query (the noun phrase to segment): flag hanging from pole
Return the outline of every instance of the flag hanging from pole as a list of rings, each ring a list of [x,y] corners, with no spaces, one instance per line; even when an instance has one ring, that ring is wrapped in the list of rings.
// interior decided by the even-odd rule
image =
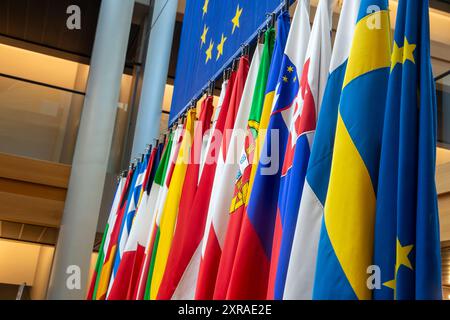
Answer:
[[[132,186],[137,174],[137,168],[134,168],[129,171],[128,175],[117,211],[116,216],[112,223],[110,235],[105,239],[105,248],[106,248],[104,260],[95,287],[95,300],[105,300],[111,275],[114,259],[116,253],[120,229],[125,213],[129,193],[133,191]],[[109,226],[108,228],[108,234],[109,232]]]
[[[230,140],[225,163],[220,167],[222,179],[218,181],[218,187],[214,192],[212,201],[209,208],[214,210],[215,230],[222,252],[218,268],[214,293],[213,298],[221,300],[225,298],[233,261],[234,253],[233,245],[234,240],[228,239],[227,230],[230,218],[229,211],[229,206],[232,199],[235,180],[233,176],[239,169],[241,152],[245,144],[246,134],[246,127],[251,107],[261,60],[263,45],[257,44],[248,73],[244,88],[240,100],[238,110],[233,130],[230,136]],[[226,136],[231,133],[225,132]]]
[[[188,166],[181,197],[175,231],[173,238],[173,244],[168,255],[167,262],[163,278],[158,293],[157,298],[166,300],[171,299],[186,269],[186,262],[188,262],[191,256],[186,247],[190,245],[194,226],[191,224],[198,224],[198,220],[193,218],[194,214],[191,209],[196,194],[198,190],[198,185],[200,170],[201,150],[205,133],[210,127],[213,108],[213,96],[208,96],[202,103],[199,122],[196,123],[193,145],[190,156],[190,162]]]
[[[236,74],[234,84],[231,90],[231,94],[228,112],[223,132],[221,133],[222,137],[219,151],[217,159],[217,167],[215,174],[204,233],[202,252],[202,256],[199,273],[199,280],[197,284],[197,291],[196,295],[201,299],[212,299],[214,290],[216,276],[221,254],[221,244],[218,232],[222,231],[224,227],[220,217],[215,210],[215,206],[219,199],[222,195],[220,191],[222,187],[222,183],[226,177],[224,173],[226,165],[231,135],[230,135],[235,125],[236,119],[239,113],[239,108],[249,69],[249,65],[248,56],[242,56],[239,61],[239,65]]]
[[[205,134],[206,144],[206,152],[202,156],[200,169],[201,175],[198,187],[190,209],[191,216],[185,228],[191,232],[184,239],[183,255],[181,255],[178,265],[182,274],[171,296],[171,299],[184,300],[190,300],[194,299],[198,276],[201,252],[201,242],[203,235],[214,176],[217,164],[216,159],[218,155],[221,140],[217,134],[223,132],[228,111],[235,74],[233,73],[230,79],[224,81],[218,105],[216,108],[211,130]],[[165,298],[169,299],[169,296],[161,296],[161,299]],[[212,100],[207,101],[212,103]],[[176,277],[180,276],[177,273]]]
[[[138,300],[137,295],[139,287],[139,283],[148,249],[147,247],[148,243],[148,237],[151,232],[152,225],[156,200],[159,189],[154,183],[166,146],[165,136],[163,142],[159,143],[152,168],[145,187],[145,192],[146,202],[141,204],[143,212],[147,217],[145,223],[148,229],[146,234],[144,235],[140,233],[139,237],[144,236],[138,240],[143,244],[143,256],[140,263],[136,265],[131,276],[132,282],[129,287],[127,295],[127,300]],[[157,192],[152,194],[152,190],[155,186]]]
[[[219,133],[223,132],[228,112],[229,104],[231,97],[231,92],[235,77],[235,73],[233,73],[230,79],[224,81],[218,104],[216,108],[213,122],[211,132],[204,134],[207,139],[206,152],[202,155],[201,172],[201,176],[197,190],[191,208],[191,217],[186,228],[191,231],[189,235],[185,240],[185,244],[182,258],[179,262],[180,268],[184,270],[175,290],[172,295],[171,299],[184,300],[190,300],[194,299],[197,284],[201,254],[202,240],[207,214],[216,167],[218,154],[221,141]]]
[[[300,86],[297,100],[292,110],[292,116],[281,175],[277,217],[274,233],[269,280],[268,299],[282,299],[285,284],[287,269],[290,262],[292,243],[307,166],[309,161],[310,149],[314,138],[317,116],[320,107],[328,71],[331,52],[331,25],[330,21],[331,7],[329,0],[320,0],[316,12],[312,31],[310,36],[302,69],[297,69],[298,74],[296,76],[300,77]],[[297,9],[300,13],[302,26],[305,34],[309,34],[309,8],[307,2],[299,2]]]
[[[178,155],[176,159],[166,200],[160,222],[160,228],[158,246],[156,247],[156,253],[154,261],[154,266],[150,288],[150,300],[156,299],[164,272],[173,237],[174,230],[180,202],[182,189],[189,161],[189,155],[191,150],[194,131],[194,126],[196,115],[196,111],[192,109],[188,111],[187,118]]]
[[[183,125],[178,125],[176,131],[171,135],[170,146],[168,153],[167,166],[159,173],[163,176],[160,177],[162,184],[159,190],[155,206],[151,228],[147,240],[147,251],[139,278],[137,296],[141,299],[150,300],[150,287],[153,274],[154,262],[159,241],[160,231],[160,223],[163,210],[165,204],[170,183],[175,163],[174,163],[179,151],[180,139],[183,129]]]
[[[442,299],[441,267],[439,223],[435,177],[436,127],[436,101],[434,83],[431,69],[428,1],[411,1],[399,0],[393,48],[381,153],[375,231],[374,264],[380,267],[382,286],[374,289],[374,299],[414,300],[419,299]]]
[[[274,47],[275,39],[275,32],[274,28],[270,28],[265,32],[264,39],[264,46],[256,85],[247,126],[247,135],[240,162],[240,167],[237,174],[233,197],[230,207],[231,220],[235,216],[240,216],[241,221],[243,213],[247,206],[253,182],[252,178],[252,172],[257,166],[258,152],[258,139],[260,130],[265,130],[268,128],[262,126],[261,122],[266,94],[266,90]],[[240,231],[240,227],[236,227]],[[238,241],[238,233],[236,236]]]
[[[343,83],[357,16],[359,10],[360,0],[344,1],[337,30],[335,43],[331,60],[330,73],[324,94],[307,171],[305,183],[302,194],[289,265],[287,273],[283,299],[290,300],[298,299],[311,300],[316,268],[317,252],[324,207],[330,172],[333,150],[338,108]]]
[[[341,95],[331,171],[318,250],[317,264],[313,294],[313,299],[370,299],[373,295],[367,285],[367,269],[372,263],[377,184],[382,131],[390,63],[390,30],[388,0],[362,0],[359,12]]]
[[[228,224],[226,238],[221,261],[227,261],[227,277],[225,281],[222,279],[222,287],[223,292],[221,298],[225,298],[228,291],[229,282],[231,275],[242,222],[242,217],[246,208],[248,203],[248,199],[252,183],[251,178],[252,169],[255,168],[254,163],[256,157],[258,134],[261,128],[260,124],[269,72],[271,59],[273,51],[275,38],[275,32],[274,28],[269,28],[265,33],[261,61],[258,73],[252,101],[250,113],[247,122],[247,130],[245,144],[242,150],[239,162],[239,167],[234,184],[234,192],[229,211],[230,216]],[[222,272],[219,265],[219,273],[217,281],[219,282],[219,276]],[[216,292],[218,295],[218,284],[216,284]]]
[[[146,154],[143,159],[143,161],[138,164],[138,174],[135,182],[133,191],[130,194],[128,201],[126,213],[122,222],[121,230],[119,236],[117,250],[114,262],[113,270],[111,275],[107,296],[108,297],[114,284],[116,275],[119,269],[120,264],[132,226],[137,207],[138,208],[141,195],[142,188],[146,173],[149,159],[148,154]]]
[[[143,186],[138,207],[133,221],[132,226],[116,276],[115,280],[112,286],[111,291],[108,296],[108,300],[122,300],[127,299],[128,292],[133,290],[136,282],[137,274],[144,256],[146,237],[149,231],[151,219],[151,212],[147,211],[148,201],[148,189],[151,185],[148,181],[156,155],[158,148],[154,148],[151,153],[149,159],[143,182]]]
[[[95,268],[94,273],[92,277],[87,297],[88,300],[93,300],[96,296],[96,288],[99,275],[100,277],[102,267],[104,262],[106,250],[107,250],[113,228],[117,217],[117,213],[127,179],[126,177],[121,177],[116,191],[105,230],[103,236]]]
[[[299,43],[304,39],[298,24],[298,19],[294,19],[292,29],[289,33],[290,21],[289,12],[283,12],[277,19],[278,35],[276,53],[283,49],[283,44],[287,43],[284,52],[282,63],[278,64],[279,68],[273,71],[278,73],[276,89],[276,95],[267,134],[262,152],[268,154],[261,155],[248,207],[244,216],[230,282],[226,298],[235,299],[266,299],[273,231],[278,193],[280,171],[280,165],[283,161],[284,151],[287,139],[288,128],[286,124],[289,120],[290,108],[294,104],[299,85],[299,79],[293,76],[288,79],[288,73],[291,68],[294,72],[295,63],[303,62],[306,44]],[[284,41],[289,31],[288,42]],[[278,54],[273,54],[279,62]],[[268,86],[274,84],[270,80]],[[272,151],[272,144],[276,147]]]
[[[138,276],[136,287],[132,299],[137,300],[143,300],[149,270],[152,250],[151,243],[152,235],[154,235],[156,228],[156,217],[158,213],[158,205],[163,195],[164,185],[166,181],[167,172],[168,172],[170,164],[170,158],[173,147],[173,143],[174,133],[170,133],[167,143],[155,174],[147,204],[150,207],[146,208],[151,216],[150,227],[146,238],[144,256]]]

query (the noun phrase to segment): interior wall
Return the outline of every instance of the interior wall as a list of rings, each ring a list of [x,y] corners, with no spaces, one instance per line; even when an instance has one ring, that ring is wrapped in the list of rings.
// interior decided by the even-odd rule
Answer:
[[[0,239],[0,300],[9,299],[15,299],[19,286],[26,282],[26,286],[24,299],[41,300],[46,299],[48,285],[55,247],[51,246],[36,244],[25,242]],[[88,286],[93,273],[95,269],[98,253],[94,252],[91,257],[89,276],[87,280]]]
[[[0,283],[15,285],[20,285],[25,283],[29,286],[33,286],[35,272],[38,262],[39,254],[41,245],[27,243],[0,239]]]
[[[73,157],[73,153],[85,95],[71,93],[56,89],[0,76],[0,139],[1,143],[0,152],[19,155],[37,159],[70,164]],[[0,44],[0,74],[37,82],[85,93],[89,72],[89,66],[87,65],[11,46]],[[124,74],[122,78],[122,83],[117,111],[117,122],[112,153],[114,155],[121,154],[125,129],[127,127],[123,123],[127,121],[128,104],[131,88],[132,76]]]
[[[84,64],[48,55],[3,44],[0,44],[0,55],[3,59],[0,59],[0,73],[28,80],[34,81],[67,89],[85,92],[89,73],[89,65]],[[124,103],[128,103],[132,78],[130,75],[124,74],[122,78],[122,84],[119,102]]]

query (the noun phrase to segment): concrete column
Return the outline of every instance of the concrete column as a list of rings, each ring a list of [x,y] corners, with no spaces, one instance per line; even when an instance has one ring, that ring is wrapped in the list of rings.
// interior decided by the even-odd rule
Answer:
[[[178,4],[178,0],[155,0],[150,31],[149,38],[141,96],[134,137],[131,158],[136,157],[145,150],[146,145],[152,143],[154,139],[158,138],[160,129],[161,111],[167,77],[172,45],[174,29]]]
[[[125,61],[134,5],[134,0],[102,0],[90,68],[89,77],[86,94],[73,161],[71,175],[52,270],[47,299],[84,299],[86,295],[86,287],[91,256],[102,197],[102,193],[106,174],[114,127],[121,82]]]

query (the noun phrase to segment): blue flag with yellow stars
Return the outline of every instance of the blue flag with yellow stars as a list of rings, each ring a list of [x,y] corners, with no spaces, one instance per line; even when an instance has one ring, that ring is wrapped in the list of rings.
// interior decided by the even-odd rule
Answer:
[[[169,122],[172,123],[185,109],[192,99],[197,98],[210,80],[220,75],[221,70],[231,63],[233,58],[240,50],[241,45],[246,43],[257,35],[259,29],[267,20],[266,14],[280,10],[283,4],[283,0],[259,0],[255,1],[245,0],[187,0],[186,5],[178,59],[174,90]]]
[[[442,299],[439,222],[435,181],[436,125],[436,102],[434,82],[431,69],[428,0],[399,0],[398,12],[395,32],[382,144],[375,230],[374,257],[374,264],[380,268],[381,280],[381,288],[374,289],[374,299],[396,299],[400,300],[421,299]]]

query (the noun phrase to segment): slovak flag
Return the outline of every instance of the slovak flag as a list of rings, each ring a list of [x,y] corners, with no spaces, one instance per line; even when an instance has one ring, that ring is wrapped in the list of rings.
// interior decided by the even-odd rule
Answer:
[[[232,299],[265,299],[267,295],[269,273],[272,254],[272,246],[275,223],[277,212],[281,170],[281,166],[284,161],[285,149],[288,138],[290,122],[293,110],[297,101],[300,85],[299,71],[304,62],[309,34],[309,21],[304,13],[307,7],[307,2],[303,0],[298,2],[297,9],[292,22],[279,75],[274,104],[264,145],[260,158],[247,210],[244,216],[227,298]],[[290,18],[288,12],[283,12],[278,19],[278,28],[284,28],[289,29]]]
[[[275,227],[268,295],[268,299],[283,299],[286,277],[291,255],[291,251],[304,183],[316,127],[317,120],[327,80],[331,54],[331,18],[332,0],[320,0],[316,13],[308,46],[304,65],[301,71],[300,90],[298,98],[292,110],[293,114],[290,127],[280,184],[280,190],[278,202],[278,212]],[[306,30],[309,19],[308,9],[304,2],[300,2],[300,23],[306,24],[302,27]],[[288,73],[296,75],[288,69]]]

